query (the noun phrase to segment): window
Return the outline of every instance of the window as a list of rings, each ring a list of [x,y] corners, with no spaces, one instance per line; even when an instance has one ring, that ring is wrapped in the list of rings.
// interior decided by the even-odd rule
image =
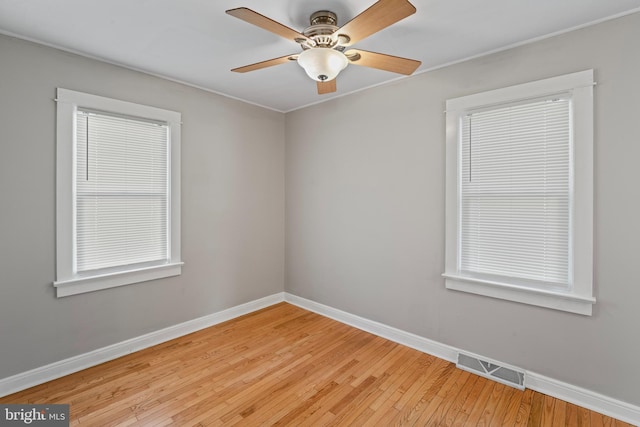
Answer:
[[[57,279],[54,283],[58,297],[66,296],[181,274],[180,243],[180,126],[181,118],[179,113],[58,88],[57,103]]]
[[[446,263],[444,276],[446,288],[582,314],[590,315],[594,301],[592,288],[593,218],[593,70],[581,72],[449,100],[447,104]]]

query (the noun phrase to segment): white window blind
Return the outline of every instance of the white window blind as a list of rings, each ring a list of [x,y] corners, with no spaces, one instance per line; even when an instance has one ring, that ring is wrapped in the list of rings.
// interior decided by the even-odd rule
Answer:
[[[571,99],[556,97],[474,111],[462,117],[459,188],[460,194],[460,233],[459,272],[493,279],[503,277],[514,278],[545,287],[566,288],[571,284],[569,261],[570,236],[571,152]]]
[[[168,128],[166,124],[78,109],[76,116],[75,235],[75,271],[79,273],[129,265],[161,264],[169,261],[168,222],[169,191],[168,184]]]

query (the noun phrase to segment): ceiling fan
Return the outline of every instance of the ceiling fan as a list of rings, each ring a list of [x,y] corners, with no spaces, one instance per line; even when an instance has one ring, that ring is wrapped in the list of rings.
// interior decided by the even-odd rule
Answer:
[[[245,7],[227,10],[226,13],[230,15],[300,44],[303,50],[301,53],[288,55],[232,69],[231,71],[242,73],[282,64],[291,61],[296,61],[306,72],[309,77],[316,81],[318,94],[332,93],[336,91],[336,77],[349,63],[407,75],[411,74],[421,65],[420,61],[356,49],[344,50],[349,46],[415,13],[417,9],[407,0],[380,0],[341,27],[337,27],[337,17],[335,13],[324,10],[313,13],[310,17],[310,26],[299,32]]]

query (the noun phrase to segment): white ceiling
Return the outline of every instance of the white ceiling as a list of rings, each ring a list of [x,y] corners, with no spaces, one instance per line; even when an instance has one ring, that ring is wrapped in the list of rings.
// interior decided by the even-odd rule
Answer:
[[[351,65],[338,76],[336,94],[317,95],[315,84],[295,62],[242,74],[229,72],[231,68],[299,52],[299,45],[225,14],[225,10],[245,6],[299,31],[309,25],[309,15],[316,10],[330,10],[338,14],[338,25],[342,25],[371,5],[373,0],[159,0],[0,0],[0,32],[53,46],[158,75],[280,111],[289,111],[399,78],[398,74]],[[640,0],[411,0],[418,12],[353,46],[357,48],[420,60],[422,64],[417,73],[457,61],[620,15],[640,11]]]

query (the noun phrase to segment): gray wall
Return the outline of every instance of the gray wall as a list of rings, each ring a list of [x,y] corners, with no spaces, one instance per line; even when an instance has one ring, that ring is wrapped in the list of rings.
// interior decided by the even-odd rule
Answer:
[[[640,252],[640,166],[640,128],[636,122],[640,104],[640,13],[421,75],[286,114],[286,290],[290,293],[579,386],[640,406],[640,365],[638,259]],[[595,290],[597,300],[592,318],[447,290],[440,275],[444,270],[445,124],[445,99],[592,68],[598,84],[595,90]]]
[[[284,115],[175,83],[0,35],[0,379],[53,362],[282,291],[284,283]],[[184,122],[182,130],[182,254],[185,265],[181,276],[58,299],[54,297],[55,262],[55,87],[60,87],[180,111]]]

